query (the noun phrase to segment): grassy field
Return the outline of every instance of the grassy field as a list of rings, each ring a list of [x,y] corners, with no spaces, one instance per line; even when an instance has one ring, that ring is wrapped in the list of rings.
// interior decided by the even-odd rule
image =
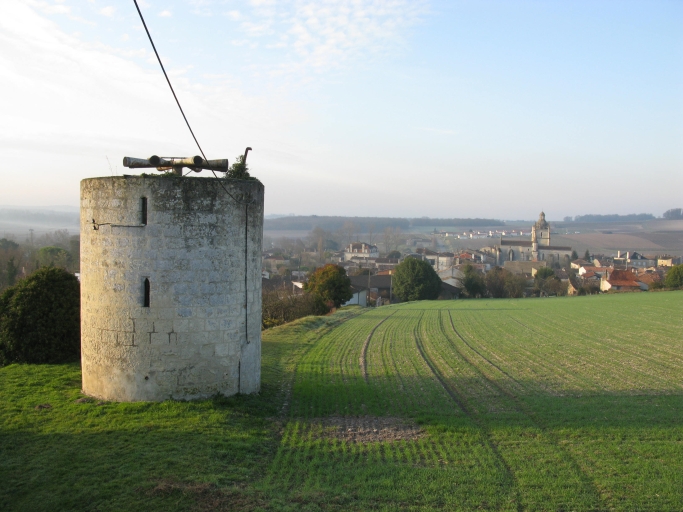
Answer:
[[[549,299],[448,301],[410,303],[371,310],[350,309],[325,318],[308,318],[263,333],[263,390],[260,395],[192,402],[117,404],[80,401],[78,366],[10,366],[0,370],[0,510],[570,510],[683,510],[683,291]]]

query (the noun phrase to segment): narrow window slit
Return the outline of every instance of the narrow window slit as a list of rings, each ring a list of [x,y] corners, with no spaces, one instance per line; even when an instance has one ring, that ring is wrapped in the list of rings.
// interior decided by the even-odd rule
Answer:
[[[148,278],[144,278],[144,290],[143,307],[150,307],[150,282]]]
[[[147,225],[147,198],[142,196],[141,201],[141,224],[143,225]]]

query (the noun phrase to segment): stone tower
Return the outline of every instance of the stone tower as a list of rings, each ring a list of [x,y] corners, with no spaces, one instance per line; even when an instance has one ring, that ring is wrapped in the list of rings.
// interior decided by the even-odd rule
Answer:
[[[533,260],[538,261],[539,259],[539,245],[547,247],[550,246],[550,227],[547,221],[546,221],[544,212],[542,211],[537,222],[532,227],[531,238],[532,248],[532,252],[531,252]]]
[[[83,392],[105,400],[126,401],[158,401],[170,398],[183,399],[257,392],[260,388],[261,318],[261,264],[264,188],[260,182],[209,178],[187,178],[172,176],[125,176],[87,179],[81,182],[81,332]]]
[[[539,215],[539,220],[534,224],[536,234],[538,238],[538,243],[542,246],[550,246],[550,226],[545,217],[545,213],[542,211]]]

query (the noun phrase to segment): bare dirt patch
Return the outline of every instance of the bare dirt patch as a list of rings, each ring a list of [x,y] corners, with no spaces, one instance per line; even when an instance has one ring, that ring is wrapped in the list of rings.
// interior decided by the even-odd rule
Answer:
[[[319,437],[339,439],[351,443],[390,442],[403,440],[408,441],[418,440],[426,435],[423,429],[403,418],[391,417],[362,416],[356,417],[332,416],[323,418],[315,418],[310,420],[311,427],[316,424],[322,426]]]

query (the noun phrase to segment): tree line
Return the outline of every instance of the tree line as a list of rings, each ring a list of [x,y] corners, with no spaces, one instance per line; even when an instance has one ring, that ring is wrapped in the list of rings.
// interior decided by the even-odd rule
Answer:
[[[283,324],[304,316],[325,314],[350,300],[353,294],[350,281],[343,268],[334,264],[327,264],[313,272],[303,287],[303,293],[294,293],[293,288],[288,285],[276,290],[264,291],[263,296],[262,322],[264,329]],[[520,298],[530,296],[563,296],[568,294],[568,282],[562,280],[551,267],[539,267],[530,284],[526,276],[513,273],[502,267],[495,267],[484,275],[472,265],[466,265],[461,268],[462,276],[459,281],[464,298]],[[395,267],[392,279],[394,296],[402,301],[435,300],[441,296],[443,283],[431,265],[424,260],[408,257]],[[670,270],[662,286],[674,289],[683,287],[683,265],[677,265]],[[580,284],[576,282],[578,295],[595,294],[601,292],[598,283]]]
[[[301,231],[309,231],[317,227],[327,231],[336,231],[341,230],[349,223],[355,224],[357,233],[378,232],[388,228],[407,230],[412,227],[431,226],[468,228],[506,225],[503,221],[493,219],[447,218],[412,218],[358,217],[330,216],[300,216],[265,219],[264,224],[264,229],[274,231],[282,230]]]
[[[460,281],[464,296],[470,298],[521,298],[527,296],[562,296],[567,294],[568,288],[568,282],[560,279],[551,267],[542,267],[538,269],[531,284],[525,276],[513,273],[503,267],[496,267],[483,274],[471,265],[466,265],[461,269],[463,276]],[[599,293],[599,286],[591,284],[579,287],[578,291],[580,295]]]
[[[79,235],[70,235],[68,230],[57,230],[32,239],[28,237],[24,242],[19,242],[5,238],[0,238],[0,292],[5,289],[16,284],[17,280],[22,277],[27,277],[40,268],[51,266],[63,269],[72,273],[79,272],[80,244]]]
[[[679,220],[683,219],[683,209],[681,208],[673,208],[675,209],[670,209],[665,212],[664,211],[663,217],[664,219],[671,220]]]
[[[303,293],[295,291],[291,283],[283,281],[283,286],[277,286],[262,291],[262,328],[266,329],[289,322],[302,317],[312,315],[324,315],[351,299],[353,295],[350,281],[344,268],[334,264],[327,264],[319,268],[311,274],[303,287]]]
[[[624,215],[616,214],[592,214],[580,215],[572,217],[565,217],[564,222],[621,222],[640,221],[653,220],[656,218],[653,214],[645,213],[639,214],[628,214]]]

